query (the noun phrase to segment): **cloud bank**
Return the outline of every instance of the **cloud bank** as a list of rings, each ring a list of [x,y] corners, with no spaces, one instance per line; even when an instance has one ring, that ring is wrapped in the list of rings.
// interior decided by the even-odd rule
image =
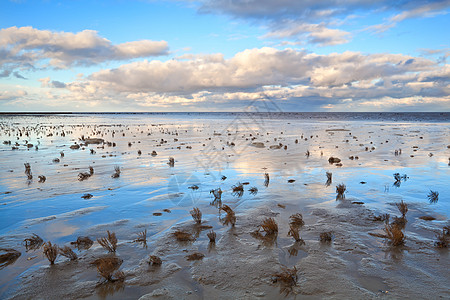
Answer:
[[[109,61],[122,61],[137,58],[166,55],[168,54],[168,45],[166,41],[155,41],[147,40],[135,41],[114,45],[109,40],[98,35],[97,31],[89,30],[84,30],[78,33],[64,32],[57,32],[46,30],[41,30],[31,27],[12,27],[0,30],[0,77],[6,77],[12,74],[19,78],[18,70],[32,70],[46,68],[67,68],[75,66],[89,66]]]
[[[367,110],[375,108],[381,109],[385,105],[417,104],[423,103],[436,104],[449,110],[450,78],[450,67],[425,58],[398,54],[363,54],[356,52],[333,53],[328,55],[319,55],[293,49],[280,50],[266,47],[245,50],[228,59],[224,58],[222,54],[186,56],[164,62],[158,60],[133,62],[114,69],[107,69],[96,72],[80,80],[68,83],[55,82],[46,77],[42,83],[56,92],[62,90],[66,92],[64,97],[82,101],[116,101],[137,107],[171,107],[195,105],[199,108],[214,104],[226,103],[238,105],[265,95],[281,103],[310,103],[310,109],[331,108],[341,105],[363,107]],[[292,110],[304,110],[304,107],[298,107]]]

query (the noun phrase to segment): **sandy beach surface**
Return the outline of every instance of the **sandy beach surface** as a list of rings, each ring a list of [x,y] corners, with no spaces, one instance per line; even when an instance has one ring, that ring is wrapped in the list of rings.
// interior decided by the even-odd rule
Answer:
[[[437,237],[450,222],[450,114],[202,114],[163,114],[0,115],[0,255],[16,250],[21,255],[0,264],[0,299],[308,299],[450,299],[449,249],[436,247]],[[61,247],[69,246],[79,258],[75,260],[59,255],[52,266],[44,255],[42,246],[30,250],[23,242],[34,234]],[[107,281],[98,274],[94,260],[107,257],[121,258],[122,280]],[[395,247],[386,237],[385,225],[400,219],[403,223],[404,244]],[[107,235],[107,231],[114,232],[118,240],[116,253],[110,253],[96,241]],[[296,242],[289,234],[291,216],[298,213],[303,216],[304,224],[298,228],[301,240]],[[273,218],[279,228],[276,234],[266,234],[260,226],[267,218]],[[79,249],[70,243],[85,235],[95,242],[89,249]],[[285,268],[297,271],[294,282],[284,282],[276,277]],[[221,205],[228,205],[235,212],[235,226],[226,223],[227,215]],[[190,241],[178,241],[173,234],[178,229],[193,235]],[[196,206],[202,213],[201,224],[195,224],[190,212]],[[403,219],[397,205],[403,201],[409,209]],[[162,265],[148,264],[150,254],[162,259]],[[197,252],[205,255],[201,260],[188,260],[187,256]],[[343,183],[346,189],[342,197],[337,197],[336,187]],[[320,241],[320,233],[330,232],[331,242]],[[216,242],[211,244],[207,235],[212,229],[216,234]],[[219,188],[222,192],[220,202],[210,191]],[[146,229],[146,243],[135,241]],[[389,221],[382,220],[385,213],[390,215]],[[430,192],[438,192],[438,197],[432,198]],[[27,176],[25,162],[31,166]],[[327,172],[333,174],[327,183]]]

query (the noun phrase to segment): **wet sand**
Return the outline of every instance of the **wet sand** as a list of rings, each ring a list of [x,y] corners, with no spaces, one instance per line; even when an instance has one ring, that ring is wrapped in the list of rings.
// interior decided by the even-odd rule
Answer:
[[[44,298],[49,299],[139,299],[210,299],[309,298],[313,299],[430,298],[450,298],[448,249],[437,249],[435,234],[449,224],[450,122],[431,118],[397,120],[387,119],[307,119],[290,116],[267,118],[229,114],[211,117],[200,115],[164,115],[104,115],[0,116],[0,139],[7,142],[0,145],[0,248],[11,248],[21,252],[21,256],[13,263],[0,269],[0,294],[2,299]],[[69,245],[80,236],[88,236],[96,242],[87,250],[73,249],[79,257],[75,262],[59,255],[54,265],[50,265],[40,249],[27,252],[22,241],[33,233],[60,246]],[[125,274],[124,282],[104,283],[91,262],[100,257],[112,256],[95,239],[106,236],[106,230],[115,232],[119,241],[116,256],[123,260],[120,270]],[[392,218],[401,216],[395,204],[403,200],[408,204],[405,245],[393,247],[385,239],[368,234],[383,234],[384,223],[373,218],[388,212]],[[222,203],[230,206],[236,213],[236,226],[225,226],[221,221],[225,213],[219,210],[210,191],[221,187]],[[256,239],[254,233],[264,219],[273,217],[280,228],[274,240]],[[298,284],[288,288],[273,282],[273,275],[281,270],[282,266],[298,269]],[[304,244],[296,243],[289,235],[289,216],[300,212],[306,224],[299,231]],[[189,212],[194,207],[201,209],[203,225],[211,226],[217,235],[215,246],[210,244],[207,234],[210,230],[196,226]],[[178,242],[172,234],[177,228],[193,234],[195,241]],[[345,198],[336,200],[336,184],[346,184]],[[162,258],[162,266],[152,266],[147,263],[149,254]],[[201,260],[189,262],[185,256],[198,251],[206,256]],[[142,230],[147,230],[147,244],[133,242]],[[332,232],[332,242],[319,242],[320,232]],[[240,198],[231,189],[239,183],[247,183]],[[439,192],[439,200],[432,204],[427,197],[431,190]],[[79,173],[88,172],[91,165],[95,172],[85,180],[78,180]],[[34,178],[28,181],[24,166],[28,161]],[[89,138],[101,138],[105,143],[84,145]],[[329,163],[329,157],[339,157],[342,165]],[[112,178],[115,165],[120,167],[120,177]],[[326,172],[333,173],[331,185],[326,184]],[[393,173],[408,175],[397,183]],[[46,182],[38,182],[38,175],[46,175]],[[432,216],[436,220],[424,221],[420,216]],[[271,175],[266,187],[264,173]],[[80,149],[70,149],[73,144],[81,144]],[[252,186],[259,190],[253,194],[248,191]],[[174,166],[168,165],[170,156],[174,158]],[[88,193],[93,197],[81,198]]]

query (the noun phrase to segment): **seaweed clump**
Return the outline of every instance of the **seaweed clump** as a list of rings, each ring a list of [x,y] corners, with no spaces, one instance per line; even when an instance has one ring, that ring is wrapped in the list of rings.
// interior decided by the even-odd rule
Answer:
[[[216,238],[216,234],[212,229],[207,235],[210,241],[210,243],[215,243]]]
[[[97,242],[104,248],[110,252],[116,252],[117,247],[117,243],[118,241],[115,233],[113,232],[111,233],[108,229],[107,233],[107,237],[102,237],[104,238],[97,239]]]
[[[114,173],[110,176],[113,178],[119,178],[121,173],[121,171],[119,166],[115,166],[114,171]]]
[[[69,247],[68,246],[64,246],[62,249],[60,246],[59,250],[59,254],[68,258],[71,260],[77,260],[78,258],[77,254]]]
[[[24,239],[24,245],[27,251],[39,249],[43,243],[43,240],[38,235],[34,234],[29,238]]]
[[[224,204],[221,209],[225,211],[226,212],[226,216],[222,219],[223,224],[227,226],[229,223],[233,227],[235,226],[236,220],[235,212],[227,205]]]
[[[394,246],[399,246],[404,244],[405,242],[406,237],[404,233],[402,231],[400,226],[394,223],[390,224],[385,224],[385,226],[384,230],[386,234],[386,238],[389,239],[391,245]]]
[[[346,188],[345,184],[338,184],[336,187],[336,191],[337,195],[336,196],[336,200],[344,199],[345,198],[345,194],[344,194],[346,190]]]
[[[320,233],[320,236],[319,237],[321,242],[324,243],[330,243],[332,240],[332,232],[330,231],[328,232],[324,232]]]
[[[435,242],[435,246],[439,248],[448,248],[449,244],[450,232],[450,228],[446,226],[446,227],[443,228],[442,232],[436,234],[437,241]]]
[[[200,208],[194,207],[190,212],[190,213],[196,224],[201,224],[202,220],[202,214],[200,210],[198,209]]]
[[[199,260],[203,259],[205,255],[199,252],[195,252],[191,254],[187,256],[186,256],[188,261]]]
[[[270,177],[268,173],[265,173],[264,175],[265,179],[264,184],[265,187],[268,187],[270,182]]]
[[[119,258],[115,257],[103,257],[105,258],[100,258],[94,261],[92,264],[95,264],[97,268],[98,274],[107,281],[109,282],[122,281],[125,279],[125,275],[122,271],[118,271],[119,268],[123,262],[123,260]]]
[[[243,184],[242,185],[239,181],[237,184],[232,186],[232,195],[235,196],[242,197],[243,193],[244,193],[244,189]]]
[[[290,268],[283,266],[281,268],[281,272],[279,272],[272,274],[272,280],[273,284],[278,282],[282,284],[282,286],[291,288],[296,285],[297,285],[298,277],[297,273],[298,271],[296,267]]]
[[[331,185],[332,181],[332,173],[330,172],[326,172],[327,180],[325,184],[327,187]]]
[[[46,256],[49,261],[51,265],[53,265],[58,255],[58,246],[55,244],[54,246],[50,241],[46,243],[45,243],[43,247],[44,248],[43,251],[44,255]]]
[[[0,248],[0,252],[2,252],[2,254],[0,254],[0,270],[11,264],[13,264],[21,255],[22,254],[18,251],[13,249],[10,249]]]
[[[433,204],[438,202],[439,194],[439,192],[430,190],[430,192],[427,196],[429,200],[430,204]]]
[[[150,255],[148,260],[148,264],[156,266],[160,266],[162,263],[162,262],[161,258],[155,255]]]
[[[192,241],[194,240],[193,235],[185,231],[179,230],[178,230],[173,233],[173,234],[177,240],[178,241]]]
[[[84,249],[86,250],[90,248],[93,244],[94,242],[88,237],[84,236],[79,236],[75,242],[71,242],[71,244],[76,246],[80,251],[80,249]]]

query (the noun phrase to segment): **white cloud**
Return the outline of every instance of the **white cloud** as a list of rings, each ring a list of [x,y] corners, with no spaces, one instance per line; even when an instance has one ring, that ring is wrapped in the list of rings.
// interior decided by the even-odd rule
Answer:
[[[27,95],[27,92],[23,90],[17,90],[13,91],[0,91],[0,101],[5,101],[14,100],[20,98],[21,98]]]
[[[188,55],[164,62],[155,60],[135,62],[123,65],[115,69],[105,69],[73,82],[65,84],[65,88],[57,91],[66,91],[65,99],[110,103],[113,99],[129,107],[177,110],[181,107],[200,110],[213,107],[217,110],[236,107],[243,103],[260,98],[262,94],[282,103],[292,105],[293,110],[310,107],[311,110],[327,107],[357,107],[362,102],[367,109],[369,101],[374,101],[375,108],[388,97],[406,105],[406,102],[398,99],[417,97],[428,100],[427,105],[434,101],[442,108],[450,110],[450,102],[440,101],[441,97],[447,97],[450,92],[450,67],[425,58],[396,54],[363,54],[356,52],[335,53],[327,55],[318,55],[292,49],[279,50],[267,48],[245,50],[228,59],[219,54],[209,55]],[[49,78],[45,80],[47,87],[55,86]],[[407,103],[421,105],[426,103],[422,101]],[[295,106],[298,101],[302,103],[301,107]]]
[[[272,29],[270,32],[263,36],[263,38],[290,39],[294,39],[298,45],[305,40],[313,44],[317,44],[320,46],[330,46],[334,45],[343,44],[349,42],[350,33],[342,30],[336,29],[331,29],[326,27],[325,24],[300,24],[293,22],[288,22],[287,24],[283,24],[282,28],[278,29]]]
[[[57,68],[66,68],[79,65],[89,66],[108,61],[128,60],[133,58],[168,55],[168,44],[164,41],[155,41],[145,40],[129,42],[115,45],[105,38],[99,36],[97,32],[92,30],[84,30],[78,33],[64,32],[55,32],[47,30],[41,30],[31,27],[9,27],[11,28],[0,29],[0,70],[9,76],[13,69],[17,69],[28,70],[36,68],[44,68],[48,67]]]

